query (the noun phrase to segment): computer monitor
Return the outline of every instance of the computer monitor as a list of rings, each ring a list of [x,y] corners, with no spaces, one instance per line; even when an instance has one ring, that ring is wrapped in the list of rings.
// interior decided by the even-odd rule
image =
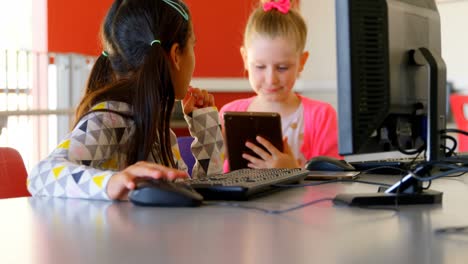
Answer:
[[[434,0],[336,0],[336,13],[338,92],[339,150],[342,155],[398,150],[404,153],[414,153],[425,147],[427,160],[438,160],[445,154],[438,132],[446,127],[446,73],[445,64],[441,57],[441,38],[439,13]],[[414,197],[406,197],[408,203],[422,203],[441,200],[442,195],[426,196],[421,183],[409,175],[404,183],[398,183],[392,191],[404,192]],[[398,198],[400,203],[406,203],[399,198],[394,197],[376,198],[376,204],[383,204],[382,198],[392,204]]]

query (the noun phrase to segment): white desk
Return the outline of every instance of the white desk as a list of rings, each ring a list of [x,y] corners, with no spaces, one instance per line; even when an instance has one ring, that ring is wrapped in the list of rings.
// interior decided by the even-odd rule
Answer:
[[[256,211],[237,208],[208,206],[199,208],[150,208],[136,207],[129,203],[119,203],[53,198],[24,198],[0,200],[0,263],[31,263],[35,264],[94,263],[98,264],[137,263],[231,263],[235,264],[266,263],[426,263],[468,263],[468,234],[448,235],[434,234],[436,228],[457,225],[468,225],[468,176],[463,178],[437,180],[431,187],[444,192],[443,204],[439,206],[410,206],[400,207],[400,212],[334,206],[329,202],[325,202],[281,215],[269,215]],[[287,208],[294,205],[326,197],[332,197],[339,192],[374,192],[378,187],[356,183],[346,183],[287,190],[251,201],[246,204],[270,209]],[[384,176],[375,176],[373,181],[382,181]]]

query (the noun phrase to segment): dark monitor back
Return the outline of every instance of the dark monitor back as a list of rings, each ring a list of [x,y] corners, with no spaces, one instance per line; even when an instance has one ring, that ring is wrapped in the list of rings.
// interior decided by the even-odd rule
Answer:
[[[434,0],[336,0],[337,51],[338,69],[339,152],[343,155],[352,154],[415,149],[423,145],[427,138],[427,124],[429,87],[428,68],[414,65],[411,60],[411,51],[423,47],[440,57],[441,49],[440,19]],[[439,117],[445,116],[446,93],[444,84],[444,90],[440,92],[436,107]],[[445,128],[445,119],[441,117],[440,128]]]

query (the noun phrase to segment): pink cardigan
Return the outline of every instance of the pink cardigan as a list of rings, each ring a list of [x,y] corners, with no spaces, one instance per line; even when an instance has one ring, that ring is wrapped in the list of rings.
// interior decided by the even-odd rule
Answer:
[[[336,112],[330,104],[298,95],[300,97],[304,111],[304,141],[300,149],[306,159],[308,160],[316,156],[329,156],[339,158],[341,158],[338,152],[337,119]],[[223,118],[223,113],[227,111],[247,111],[248,108],[252,101],[256,96],[253,97],[236,100],[225,105],[221,108],[220,115],[221,123],[224,124]],[[227,167],[225,166],[225,172]]]

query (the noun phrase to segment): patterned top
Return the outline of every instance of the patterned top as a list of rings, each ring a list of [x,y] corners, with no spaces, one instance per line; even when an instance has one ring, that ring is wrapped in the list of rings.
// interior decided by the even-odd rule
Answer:
[[[107,184],[111,176],[127,167],[125,151],[131,137],[135,136],[135,128],[133,120],[125,116],[133,115],[130,106],[124,102],[108,101],[96,105],[91,108],[91,112],[84,116],[74,128],[47,158],[39,162],[32,170],[28,177],[27,184],[29,192],[34,196],[49,196],[109,200],[106,191]],[[214,106],[195,110],[191,116],[185,116],[191,136],[195,138],[191,148],[196,161],[192,171],[192,177],[202,177],[208,174],[221,173],[224,156],[224,147],[218,115],[218,111]],[[178,169],[188,170],[180,154],[175,134],[171,131],[171,140],[174,159]],[[154,162],[151,154],[147,160]]]

